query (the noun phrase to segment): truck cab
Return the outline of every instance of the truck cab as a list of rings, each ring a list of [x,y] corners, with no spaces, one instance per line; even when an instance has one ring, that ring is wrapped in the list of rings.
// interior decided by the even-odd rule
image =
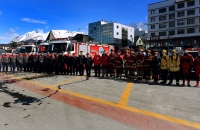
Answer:
[[[66,40],[55,40],[57,41],[53,41],[49,42],[48,52],[56,54],[57,53],[61,54],[63,50],[65,55],[66,54],[68,54],[66,53],[71,52],[71,54],[74,53],[74,44],[70,42],[72,41]]]
[[[20,48],[19,53],[26,53],[27,52],[29,54],[34,53],[34,55],[36,51],[37,53],[37,47],[33,44],[29,44],[27,45],[22,45]]]

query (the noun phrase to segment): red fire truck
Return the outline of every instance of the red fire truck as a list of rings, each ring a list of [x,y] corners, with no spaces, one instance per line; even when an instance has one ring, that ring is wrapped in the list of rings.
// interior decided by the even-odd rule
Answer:
[[[115,47],[111,45],[103,45],[86,43],[78,42],[72,42],[68,40],[56,40],[49,42],[48,52],[53,53],[60,53],[58,54],[62,53],[63,50],[66,55],[69,51],[72,55],[76,53],[78,56],[80,53],[80,51],[83,51],[83,54],[90,53],[92,57],[93,55],[94,57],[94,53],[97,52],[101,55],[103,52],[104,50],[105,52],[105,53],[109,54],[111,49]]]

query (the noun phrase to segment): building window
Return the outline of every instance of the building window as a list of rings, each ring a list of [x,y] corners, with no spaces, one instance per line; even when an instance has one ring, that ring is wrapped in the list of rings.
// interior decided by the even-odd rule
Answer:
[[[151,29],[155,29],[155,25],[151,25]]]
[[[151,14],[155,14],[155,10],[151,10]]]
[[[151,37],[155,37],[155,33],[151,33]]]
[[[155,22],[155,17],[153,18],[151,18],[151,22]]]
[[[119,35],[118,31],[116,34]]]
[[[164,28],[166,28],[166,24],[164,22],[163,24],[159,24],[159,29]]]
[[[169,27],[175,27],[175,22],[170,22],[169,25]]]
[[[195,23],[195,19],[187,19],[187,24],[194,24]]]
[[[94,27],[94,30],[96,30],[96,27]]]
[[[195,28],[188,28],[187,31],[187,33],[195,33]]]
[[[159,36],[166,36],[166,32],[159,32]]]
[[[188,8],[190,6],[194,6],[195,5],[195,1],[191,1],[187,2],[187,4]]]
[[[170,8],[169,6],[169,11],[175,11],[175,6],[171,6]]]
[[[118,28],[119,28],[118,24],[117,27]]]
[[[163,21],[166,20],[166,16],[160,16],[159,19],[159,21]]]
[[[195,14],[195,10],[188,10],[187,13],[187,15],[194,15]]]
[[[166,8],[161,8],[163,9],[159,9],[159,13],[165,13],[166,12]]]
[[[92,33],[92,31],[89,32]]]
[[[178,20],[177,23],[177,25],[184,25],[185,24],[185,20]]]
[[[132,38],[132,35],[129,36]]]
[[[180,8],[184,8],[184,3],[179,3],[181,4],[177,4],[177,8],[179,9]]]
[[[175,19],[175,14],[170,14],[169,17],[169,19]]]
[[[184,34],[184,29],[177,29],[177,34]]]
[[[180,11],[182,12],[177,12],[177,17],[183,17],[184,15],[184,11]]]
[[[175,31],[169,31],[169,36],[175,35]]]

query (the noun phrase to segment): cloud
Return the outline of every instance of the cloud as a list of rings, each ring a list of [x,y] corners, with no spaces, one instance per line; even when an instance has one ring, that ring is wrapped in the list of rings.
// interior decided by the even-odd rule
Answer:
[[[37,29],[36,32],[41,33],[43,33],[43,29]]]
[[[146,15],[145,20],[148,20],[148,16],[147,17]]]
[[[2,35],[0,35],[0,43],[8,43],[18,36],[20,35],[18,34],[17,34],[13,28],[10,28],[7,32]]]
[[[3,12],[1,10],[0,12],[0,16],[1,16]]]
[[[50,27],[48,26],[44,27],[47,29]]]
[[[28,18],[22,18],[22,21],[27,22],[34,23],[43,24],[47,24],[47,22],[43,20],[39,20]]]

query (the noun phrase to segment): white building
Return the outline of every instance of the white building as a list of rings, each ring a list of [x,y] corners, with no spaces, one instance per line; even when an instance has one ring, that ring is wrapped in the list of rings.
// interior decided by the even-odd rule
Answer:
[[[148,5],[148,38],[147,38],[151,46],[158,46],[156,47],[163,46],[196,46],[200,44],[200,1],[198,0],[166,0],[161,2],[153,3]]]
[[[112,22],[98,21],[99,22],[89,23],[89,26],[88,35],[93,38],[93,42],[97,42],[102,44],[106,44],[119,45],[127,46],[131,45],[134,41],[134,28],[124,25],[114,22]]]

